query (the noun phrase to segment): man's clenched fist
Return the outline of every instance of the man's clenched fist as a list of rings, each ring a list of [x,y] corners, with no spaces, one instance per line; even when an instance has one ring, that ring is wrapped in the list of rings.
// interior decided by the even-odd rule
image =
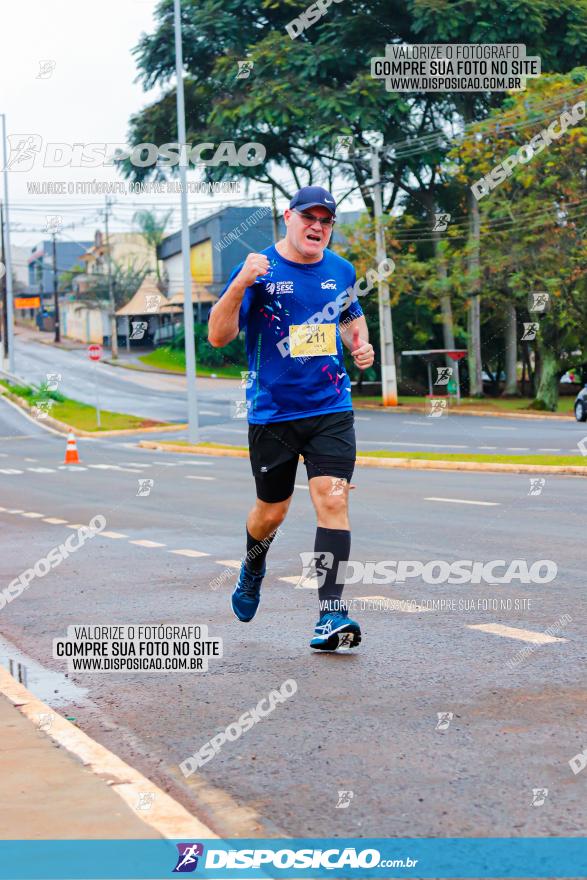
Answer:
[[[264,254],[250,253],[247,257],[241,270],[238,276],[238,280],[246,287],[251,286],[255,281],[257,277],[265,275],[269,269],[269,261]]]

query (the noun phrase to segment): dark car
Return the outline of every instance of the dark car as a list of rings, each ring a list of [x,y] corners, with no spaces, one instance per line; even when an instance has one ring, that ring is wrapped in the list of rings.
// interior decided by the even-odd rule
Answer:
[[[587,384],[577,395],[574,405],[574,411],[577,422],[583,422],[587,421]]]

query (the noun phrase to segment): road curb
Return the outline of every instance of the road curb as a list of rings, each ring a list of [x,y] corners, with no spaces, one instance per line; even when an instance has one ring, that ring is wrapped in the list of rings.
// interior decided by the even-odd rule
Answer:
[[[452,415],[460,415],[501,418],[518,419],[541,419],[567,421],[572,417],[572,413],[567,415],[556,413],[539,412],[533,413],[522,413],[498,412],[491,410],[484,410],[462,409],[458,406],[448,411],[448,418]],[[371,404],[367,403],[361,404],[357,398],[353,398],[353,406],[354,410],[366,410],[397,414],[400,413],[419,413],[424,414],[429,411],[423,406],[407,406],[401,405],[397,407],[383,407],[376,404]]]
[[[249,454],[248,450],[225,448],[207,447],[195,445],[189,445],[185,446],[177,444],[169,443],[162,444],[155,441],[144,440],[146,441],[139,441],[138,447],[168,452],[175,452],[204,455],[238,458],[249,458]]]
[[[113,361],[103,357],[102,363],[106,363],[111,366],[138,372],[152,373],[160,375],[172,376],[176,376],[180,378],[185,378],[186,374],[185,370],[170,370],[163,368],[151,367],[148,365],[139,366],[135,364],[127,364]],[[225,376],[201,374],[196,375],[197,380],[210,379],[226,381],[240,382],[239,376]]]
[[[44,731],[52,740],[72,754],[93,774],[99,777],[122,799],[133,814],[164,838],[171,839],[186,837],[220,839],[217,834],[146,777],[86,734],[61,715],[52,707],[38,699],[21,684],[14,679],[7,670],[0,667],[0,692],[25,716],[35,725],[40,714],[49,714],[53,716],[50,729]],[[151,791],[156,795],[149,811],[137,810],[136,806],[140,799],[138,794]]]
[[[75,427],[49,416],[41,420],[35,419],[31,416],[32,407],[23,399],[0,386],[0,394],[19,408],[32,420],[37,424],[43,423],[41,427],[50,427],[60,434],[66,434],[73,432],[76,436],[92,438],[113,436],[140,435],[146,433],[155,433],[180,431],[188,428],[187,424],[170,425],[166,424],[159,426],[130,429],[126,429],[91,432]]]
[[[486,472],[544,474],[587,476],[587,466],[564,465],[560,466],[480,462],[452,461],[439,461],[420,459],[409,459],[377,458],[366,456],[357,456],[356,462],[357,466],[386,468]],[[161,451],[224,457],[250,458],[248,451],[228,448],[223,449],[191,445],[165,444],[147,440],[138,442],[139,447]]]

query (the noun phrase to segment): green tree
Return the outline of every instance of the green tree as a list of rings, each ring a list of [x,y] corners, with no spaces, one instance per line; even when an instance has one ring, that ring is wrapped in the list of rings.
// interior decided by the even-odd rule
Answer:
[[[136,223],[141,233],[149,246],[150,245],[157,253],[157,249],[165,237],[165,230],[173,213],[173,209],[160,216],[156,212],[144,209],[136,212],[133,216],[133,223]],[[159,261],[156,257],[155,263],[156,267],[157,280],[161,281]]]
[[[568,368],[586,359],[585,328],[587,324],[587,254],[583,210],[587,195],[587,128],[582,120],[577,120],[557,139],[514,168],[513,173],[481,200],[481,273],[483,297],[514,302],[534,350],[538,374],[538,387],[534,404],[537,409],[556,410],[559,379]],[[565,76],[545,76],[532,84],[527,95],[519,94],[508,97],[506,113],[479,125],[453,158],[458,167],[457,176],[468,185],[478,180],[508,156],[516,154],[537,135],[578,103],[585,110],[587,68],[580,68]],[[548,308],[543,312],[532,311],[531,295],[535,292],[549,293]]]

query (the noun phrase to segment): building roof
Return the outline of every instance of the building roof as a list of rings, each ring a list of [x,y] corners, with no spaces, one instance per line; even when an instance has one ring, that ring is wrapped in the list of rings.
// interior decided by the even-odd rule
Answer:
[[[168,305],[169,301],[166,296],[162,293],[152,275],[146,275],[137,291],[129,302],[116,311],[116,316],[133,315],[143,315],[153,313],[158,313],[163,307]],[[159,296],[157,309],[147,308],[146,296]]]
[[[205,303],[216,302],[218,297],[210,291],[207,287],[192,280],[192,303]],[[167,311],[170,306],[183,306],[184,300],[183,288],[168,300],[168,304],[165,309]]]

